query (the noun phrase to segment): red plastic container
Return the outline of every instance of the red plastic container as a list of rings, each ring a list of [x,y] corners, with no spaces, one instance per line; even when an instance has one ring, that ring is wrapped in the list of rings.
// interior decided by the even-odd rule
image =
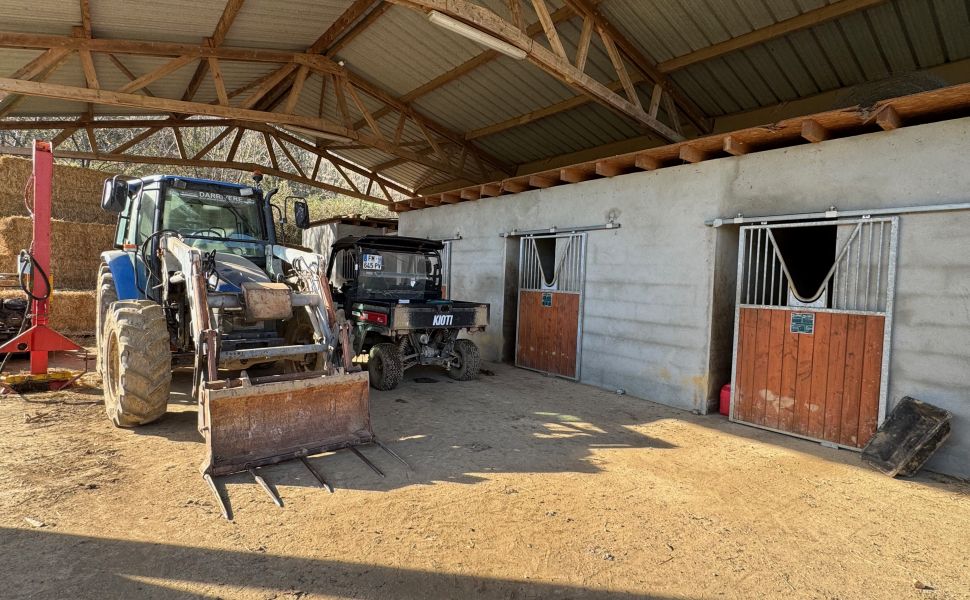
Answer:
[[[730,411],[731,384],[726,384],[720,389],[719,404],[719,413],[725,416],[728,416]]]

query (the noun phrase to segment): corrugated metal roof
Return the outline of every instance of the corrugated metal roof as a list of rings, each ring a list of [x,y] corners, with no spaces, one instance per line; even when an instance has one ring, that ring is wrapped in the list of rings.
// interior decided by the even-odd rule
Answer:
[[[970,58],[970,5],[962,0],[889,0],[881,5],[681,69],[668,76],[708,116],[714,117],[782,103],[865,82]],[[656,62],[666,61],[789,19],[838,0],[603,0],[598,6],[603,15],[647,57]],[[394,96],[403,96],[480,55],[485,47],[430,23],[425,16],[401,6],[393,6],[336,54],[350,70]],[[576,91],[529,63],[501,56],[416,99],[414,108],[460,134],[500,123],[577,96]],[[628,120],[596,104],[587,105],[477,139],[476,145],[507,162],[521,164],[640,136],[645,133]],[[211,34],[225,6],[223,2],[100,0],[91,4],[94,37],[198,43]],[[352,4],[352,0],[263,0],[245,2],[226,38],[225,45],[302,51],[316,40]],[[59,0],[24,0],[6,11],[2,30],[68,35],[80,21],[78,3]],[[298,114],[316,116],[341,120],[330,81],[321,102],[322,77],[311,74],[295,109]],[[277,64],[222,61],[221,66],[227,90],[237,89],[275,70]],[[386,175],[409,186],[441,184],[451,177],[411,162],[388,168]],[[33,98],[19,105],[16,115],[79,114],[84,104]],[[586,72],[605,85],[618,78],[602,45],[594,36]],[[158,96],[180,98],[195,67],[190,65],[148,87]],[[117,89],[129,81],[105,56],[96,55],[96,65],[103,89]],[[8,75],[39,54],[35,51],[4,49],[0,51],[0,75]],[[54,83],[84,86],[80,63],[74,56],[48,79]],[[559,24],[558,31],[569,56],[574,56],[583,20],[575,16]],[[346,149],[337,151],[349,160],[370,167],[387,162],[392,157],[377,150]],[[137,76],[165,63],[165,59],[123,55],[118,57]],[[419,151],[426,142],[423,132],[409,121],[401,139]],[[213,103],[217,97],[211,79],[205,78],[195,99]],[[379,119],[383,135],[392,137],[397,125],[396,113]],[[478,0],[480,4],[506,17],[506,0]],[[383,103],[364,94],[361,98],[371,112],[381,109]],[[538,20],[530,2],[521,3],[527,23]],[[98,114],[128,114],[136,110],[97,107]],[[548,0],[549,11],[561,9],[564,0]],[[650,97],[649,83],[638,89],[644,102]],[[350,101],[351,117],[361,118]],[[535,39],[548,46],[542,34]]]

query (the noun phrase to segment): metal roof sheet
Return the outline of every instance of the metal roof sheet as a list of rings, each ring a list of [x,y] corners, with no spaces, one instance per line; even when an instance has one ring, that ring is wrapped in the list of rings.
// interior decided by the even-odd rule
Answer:
[[[970,6],[963,0],[890,0],[878,6],[678,70],[668,76],[707,115],[713,117],[779,104],[860,83],[970,58]],[[598,6],[603,15],[649,59],[660,63],[768,26],[840,0],[603,0]],[[485,47],[432,24],[420,14],[395,4],[335,55],[359,76],[399,97],[481,55]],[[462,134],[505,121],[577,96],[577,92],[529,63],[501,56],[416,99],[415,110]],[[644,135],[632,122],[596,104],[590,104],[474,140],[477,145],[505,161],[520,164]],[[100,0],[91,4],[94,37],[198,43],[211,34],[223,11],[224,2]],[[245,2],[225,40],[225,45],[301,51],[313,43],[352,4],[352,0],[262,0]],[[81,21],[78,3],[59,0],[22,0],[6,12],[2,30],[67,35]],[[322,76],[311,74],[294,112],[341,120],[330,81],[321,101]],[[273,63],[246,63],[220,60],[227,90],[238,89],[278,68]],[[387,175],[409,186],[442,184],[449,176],[410,162],[387,169]],[[15,115],[80,114],[86,105],[36,97],[18,105]],[[600,83],[609,84],[617,77],[600,41],[594,36],[586,71]],[[190,65],[148,87],[158,96],[180,98],[195,67]],[[104,89],[118,89],[130,80],[103,55],[95,55],[98,76]],[[39,52],[4,48],[0,53],[0,75],[10,75]],[[47,81],[83,87],[84,80],[77,57],[70,58]],[[336,152],[361,166],[376,166],[391,159],[385,152],[347,148]],[[574,56],[583,21],[576,16],[557,25],[568,56]],[[124,55],[118,57],[137,77],[163,64],[167,59]],[[409,120],[401,139],[419,149],[425,141],[424,133]],[[196,95],[198,102],[216,101],[212,79],[206,77]],[[384,136],[393,135],[398,121],[394,112],[378,120]],[[501,15],[507,16],[506,0],[476,0]],[[96,107],[98,114],[135,114],[137,109]],[[378,111],[383,103],[364,94],[360,97],[370,111]],[[526,22],[538,20],[530,2],[521,2]],[[644,103],[649,100],[650,84],[638,87]],[[561,8],[564,0],[546,0],[551,12]],[[352,118],[361,118],[354,104],[349,101]],[[535,39],[548,46],[542,33]]]

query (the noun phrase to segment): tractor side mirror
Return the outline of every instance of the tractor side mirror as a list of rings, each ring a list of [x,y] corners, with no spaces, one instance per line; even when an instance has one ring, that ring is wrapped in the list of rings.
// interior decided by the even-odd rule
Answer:
[[[293,206],[294,212],[294,223],[296,227],[302,230],[308,229],[310,225],[309,210],[307,202],[300,200],[294,202]]]
[[[106,180],[105,179],[101,204],[102,209],[108,212],[117,214],[123,211],[127,200],[129,187],[127,181],[116,176]]]

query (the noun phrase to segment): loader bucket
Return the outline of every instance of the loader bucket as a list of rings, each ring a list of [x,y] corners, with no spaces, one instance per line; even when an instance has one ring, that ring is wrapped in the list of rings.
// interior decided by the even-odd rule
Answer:
[[[209,390],[207,385],[200,392],[200,430],[206,439],[206,457],[201,467],[202,472],[215,476],[223,475],[304,456],[372,442],[374,438],[369,416],[369,385],[367,371],[325,376],[317,374],[284,375],[235,381],[235,386]]]

